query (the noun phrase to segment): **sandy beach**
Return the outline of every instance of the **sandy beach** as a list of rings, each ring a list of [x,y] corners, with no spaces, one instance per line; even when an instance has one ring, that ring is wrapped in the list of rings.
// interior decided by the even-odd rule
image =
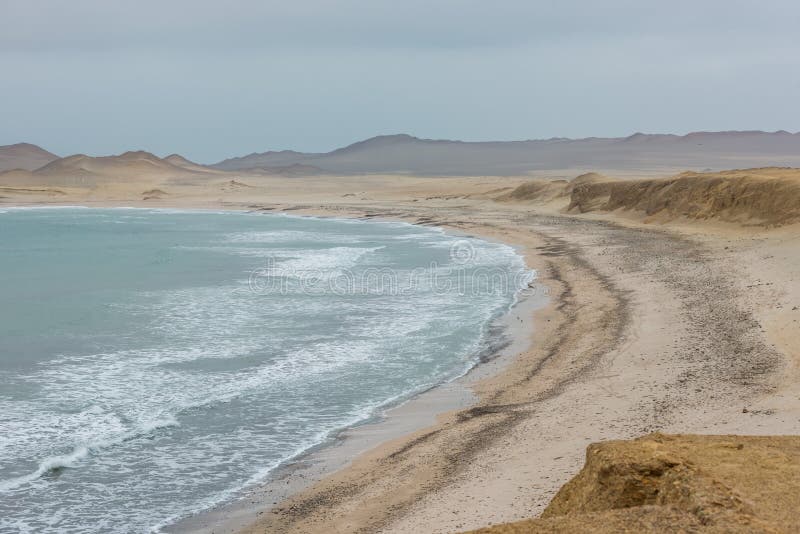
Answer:
[[[800,238],[794,225],[776,227],[674,217],[650,217],[634,210],[564,214],[565,199],[501,201],[497,197],[523,183],[524,178],[318,177],[304,179],[304,188],[298,188],[296,179],[245,176],[211,185],[159,186],[165,194],[147,201],[129,184],[66,192],[55,197],[25,191],[4,202],[243,209],[332,216],[396,219],[441,227],[518,246],[550,297],[546,306],[519,318],[527,327],[518,331],[531,342],[496,373],[471,383],[475,403],[463,409],[444,406],[435,423],[377,445],[353,458],[339,459],[344,468],[311,484],[299,480],[298,491],[274,504],[255,499],[246,515],[259,517],[253,524],[229,523],[227,529],[252,532],[455,532],[538,516],[559,488],[581,469],[587,444],[612,439],[629,439],[655,431],[708,434],[796,434],[800,429],[800,374],[798,370],[800,302]]]

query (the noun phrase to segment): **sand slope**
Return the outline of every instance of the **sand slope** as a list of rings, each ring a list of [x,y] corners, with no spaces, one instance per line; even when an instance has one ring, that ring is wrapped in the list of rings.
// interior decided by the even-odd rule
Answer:
[[[778,226],[800,221],[800,170],[785,168],[762,168],[756,169],[715,173],[700,173],[686,172],[670,179],[636,181],[596,182],[580,184],[574,188],[568,210],[577,212],[627,210],[637,211],[651,217],[673,218],[710,219],[749,225]]]
[[[176,167],[182,168],[191,171],[201,173],[221,173],[213,169],[196,163],[178,154],[172,154],[166,157],[161,160]]]
[[[585,465],[579,474],[562,487],[539,519],[525,521],[476,530],[476,534],[499,534],[557,532],[585,532],[614,533],[622,531],[652,532],[681,531],[725,532],[800,532],[800,518],[796,508],[800,500],[800,436],[710,436],[653,434],[631,441],[614,441],[589,445]]]
[[[582,174],[571,181],[536,179],[523,183],[510,192],[495,197],[500,201],[547,203],[557,199],[566,199],[560,211],[577,214],[621,211],[639,215],[647,220],[664,222],[681,218],[719,221],[753,226],[776,227],[800,221],[800,169],[770,167],[709,173],[684,172],[673,177],[660,179],[617,180],[595,173]]]

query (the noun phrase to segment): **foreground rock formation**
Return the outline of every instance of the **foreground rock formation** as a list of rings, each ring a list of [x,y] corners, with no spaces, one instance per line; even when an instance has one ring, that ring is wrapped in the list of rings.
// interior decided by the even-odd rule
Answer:
[[[632,441],[613,441],[590,445],[587,450],[585,466],[580,473],[562,487],[540,518],[485,528],[473,532],[484,534],[566,532],[799,532],[800,525],[800,436],[724,436],[668,435],[655,433]]]

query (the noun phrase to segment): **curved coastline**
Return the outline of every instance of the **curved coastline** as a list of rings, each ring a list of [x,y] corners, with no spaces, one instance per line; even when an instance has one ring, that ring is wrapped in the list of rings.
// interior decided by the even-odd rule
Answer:
[[[345,467],[360,454],[385,442],[396,439],[434,424],[438,415],[445,412],[465,409],[475,403],[476,399],[470,386],[479,380],[498,373],[528,342],[530,310],[541,307],[546,299],[541,293],[528,289],[519,291],[507,309],[489,323],[485,346],[474,357],[472,363],[459,374],[423,390],[401,394],[389,400],[365,420],[359,420],[330,435],[322,442],[298,452],[276,467],[270,468],[268,475],[255,476],[247,491],[236,490],[225,495],[223,502],[184,518],[166,521],[155,527],[155,531],[178,532],[217,531],[221,529],[237,530],[245,527],[257,519],[264,508],[305,488],[312,482]],[[183,213],[243,213],[241,209],[206,209],[134,206],[102,206],[103,209],[123,209]],[[352,217],[335,217],[283,212],[273,213],[268,215],[304,218],[336,219],[342,221],[357,221]],[[9,209],[95,208],[100,206],[80,205],[35,205],[31,206],[3,206]],[[435,227],[444,233],[473,237],[457,230]],[[366,217],[363,222],[381,222],[380,218]],[[401,222],[412,226],[413,222],[388,219],[384,222]],[[253,500],[265,495],[257,507],[253,507]],[[501,242],[487,237],[487,241]],[[256,216],[261,213],[248,210]],[[512,311],[516,314],[512,321]]]
[[[564,308],[564,293],[557,286],[562,280],[551,272],[541,273],[537,267],[535,291],[519,300],[503,319],[506,328],[511,334],[511,342],[485,361],[480,361],[463,376],[422,393],[396,408],[400,413],[388,413],[386,418],[374,426],[390,429],[387,433],[366,440],[361,447],[336,450],[350,439],[358,440],[360,427],[355,428],[355,435],[345,431],[341,439],[327,449],[334,456],[338,455],[337,462],[319,471],[313,472],[313,462],[305,465],[302,460],[281,472],[277,484],[264,486],[257,491],[263,498],[242,499],[233,507],[214,510],[199,522],[186,522],[177,532],[327,532],[332,527],[355,531],[370,531],[377,526],[379,530],[387,525],[384,518],[378,526],[370,521],[360,522],[365,513],[357,514],[356,522],[349,520],[343,526],[339,521],[329,522],[307,517],[318,511],[308,509],[308,501],[314,502],[312,508],[329,508],[346,504],[350,492],[345,489],[341,498],[331,495],[330,484],[336,488],[362,476],[365,470],[372,471],[375,464],[403,455],[424,456],[431,452],[418,454],[415,449],[454,424],[469,423],[501,411],[487,410],[484,405],[497,399],[508,386],[503,375],[516,374],[518,366],[530,363],[518,361],[530,356],[535,334],[548,338],[552,333],[549,326],[554,311]],[[408,221],[507,244],[517,249],[531,269],[531,259],[542,257],[538,251],[544,244],[542,237],[521,232],[509,237],[507,229],[486,225],[462,226],[432,214],[422,216],[390,210],[352,209],[344,208],[345,217]],[[325,217],[342,217],[342,210],[323,207],[295,206],[291,211]],[[478,430],[481,439],[493,434],[492,441],[506,434],[509,420]],[[412,425],[396,426],[397,432],[391,432],[392,425],[410,414],[402,413],[406,409],[418,420]],[[284,483],[291,488],[273,499],[274,489]],[[379,500],[369,510],[387,507],[387,503]],[[395,518],[402,514],[402,508],[396,506],[390,515]],[[447,448],[438,447],[434,455],[448,454]],[[432,490],[423,486],[419,492],[424,495]],[[483,448],[483,444],[470,444],[469,448]],[[379,472],[378,478],[389,478],[389,474]],[[459,395],[461,400],[453,403],[453,397]],[[310,476],[303,470],[311,467]]]

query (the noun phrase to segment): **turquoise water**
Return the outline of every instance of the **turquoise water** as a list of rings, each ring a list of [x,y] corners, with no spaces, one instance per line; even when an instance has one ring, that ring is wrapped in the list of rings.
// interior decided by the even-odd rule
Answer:
[[[381,408],[466,371],[488,345],[490,323],[508,309],[531,275],[512,248],[403,223],[336,220],[228,212],[63,208],[55,209],[0,209],[0,532],[147,532],[237,495],[246,486],[264,480],[275,467],[349,426],[380,413]]]

